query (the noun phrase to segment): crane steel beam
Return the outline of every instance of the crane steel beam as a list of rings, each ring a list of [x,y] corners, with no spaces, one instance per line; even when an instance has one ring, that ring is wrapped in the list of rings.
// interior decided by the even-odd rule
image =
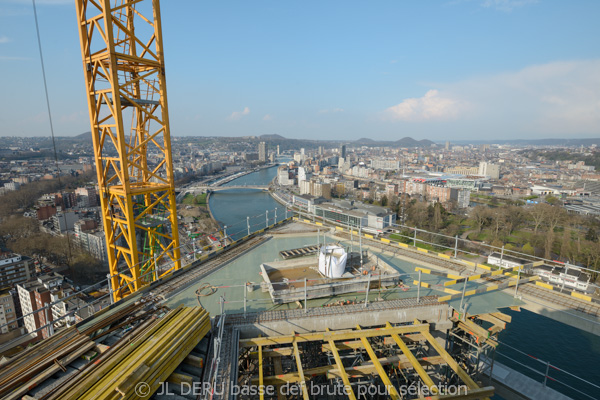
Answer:
[[[166,85],[159,0],[75,0],[95,160],[113,296],[115,301],[135,292],[151,281],[181,267]]]

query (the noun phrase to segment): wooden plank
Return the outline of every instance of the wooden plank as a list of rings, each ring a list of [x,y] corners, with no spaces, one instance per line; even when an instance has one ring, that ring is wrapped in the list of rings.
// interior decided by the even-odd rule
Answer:
[[[340,357],[338,352],[334,341],[331,338],[328,342],[329,344],[337,366],[346,389],[346,393],[351,400],[356,400],[356,397],[354,393],[350,382],[348,376],[345,371],[345,368]]]
[[[501,320],[505,322],[510,323],[512,322],[512,317],[509,315],[505,314],[501,312],[493,312],[495,313],[490,313],[490,315]]]
[[[389,395],[392,399],[399,399],[401,398],[396,389],[392,384],[384,369],[382,365],[379,361],[374,351],[369,342],[367,337],[362,337],[360,338],[373,364],[386,388]],[[357,330],[361,330],[360,326],[357,326]]]
[[[282,364],[281,357],[274,357],[273,360],[274,370],[276,375],[283,375],[283,369]],[[281,389],[281,385],[274,385],[276,386],[277,396],[278,400],[285,400],[286,398],[283,393]]]
[[[421,378],[428,388],[431,388],[431,390],[434,394],[438,392],[437,388],[435,384],[408,347],[397,334],[392,334],[391,336],[398,346],[402,352],[407,358],[417,373]],[[386,322],[386,328],[392,328],[392,325],[388,322]]]
[[[506,328],[506,322],[503,321],[498,318],[497,318],[490,314],[479,314],[475,316],[475,317],[484,321],[486,321],[492,323],[492,324],[501,328],[504,329]]]
[[[470,389],[478,389],[479,387],[475,382],[458,364],[446,351],[428,331],[423,331],[422,333],[431,345],[446,362],[448,365],[459,377],[467,386]]]
[[[341,340],[347,340],[365,337],[384,336],[388,336],[393,333],[401,334],[414,333],[418,333],[429,330],[429,324],[420,324],[397,326],[389,330],[384,330],[381,328],[367,329],[359,331],[355,330],[345,330],[325,332],[294,333],[293,335],[288,335],[242,339],[239,341],[240,347],[246,347],[262,345],[263,346],[270,345],[287,344],[295,342],[312,341],[327,341],[331,338],[336,341]]]
[[[292,342],[294,350],[294,355],[297,367],[299,379],[300,379],[300,384],[302,388],[304,400],[310,400],[307,389],[306,384],[305,377],[303,371],[301,360],[298,348],[298,345],[296,339]]]

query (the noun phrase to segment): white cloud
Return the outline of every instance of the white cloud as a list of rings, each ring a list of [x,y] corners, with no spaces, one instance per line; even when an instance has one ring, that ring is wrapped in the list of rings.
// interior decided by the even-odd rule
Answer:
[[[0,35],[0,44],[8,43],[12,41],[6,36],[2,35],[1,37]]]
[[[409,121],[447,120],[457,118],[462,111],[467,108],[466,102],[444,95],[440,95],[439,90],[429,90],[423,97],[417,98],[407,98],[400,103],[385,110],[384,114],[387,119]]]
[[[453,83],[436,83],[437,90],[430,90],[423,97],[406,99],[397,105],[387,108],[382,114],[383,118],[388,120],[417,122],[434,130],[438,128],[467,135],[489,135],[495,137],[506,135],[513,137],[525,135],[534,135],[538,137],[556,137],[600,135],[600,60],[591,60],[563,61],[529,66],[520,70],[473,78]],[[436,121],[445,121],[444,126],[433,125]]]
[[[273,119],[273,116],[269,115],[271,114],[266,114],[263,118],[264,121],[269,121]]]
[[[529,66],[520,70],[473,78],[453,83],[435,83],[436,90],[430,90],[423,97],[406,99],[394,106],[387,108],[381,115],[383,120],[416,122],[430,132],[446,133],[451,132],[465,136],[510,137],[566,137],[575,135],[579,137],[600,135],[600,59],[592,60],[563,61]]]
[[[250,114],[250,110],[249,107],[245,107],[242,111],[234,111],[229,117],[229,119],[234,120],[238,120],[242,118],[242,117]]]
[[[344,109],[340,108],[334,108],[332,109],[323,109],[318,111],[318,115],[319,114],[337,113],[344,112]]]
[[[477,107],[473,111],[474,117],[491,125],[498,123],[515,131],[560,135],[575,134],[600,134],[600,65],[600,59],[556,62],[530,66],[519,71],[468,80],[451,85],[447,89],[456,96],[467,99]]]

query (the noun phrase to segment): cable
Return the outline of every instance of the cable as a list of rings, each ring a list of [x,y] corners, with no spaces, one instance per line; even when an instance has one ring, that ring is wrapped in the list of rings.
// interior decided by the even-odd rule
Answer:
[[[47,109],[52,140],[54,153],[55,165],[57,172],[57,176],[60,192],[62,189],[62,184],[60,176],[60,170],[58,165],[58,161],[54,130],[48,91],[43,54],[42,49],[40,33],[35,0],[32,1],[37,39],[41,65],[42,73]],[[72,254],[66,214],[63,210],[63,217],[65,225],[69,256],[68,263],[70,271],[71,269]],[[62,198],[62,191],[61,196]]]

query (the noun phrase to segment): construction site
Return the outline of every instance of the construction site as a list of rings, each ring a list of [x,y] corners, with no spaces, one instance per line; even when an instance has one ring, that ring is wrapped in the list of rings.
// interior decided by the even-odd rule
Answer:
[[[301,233],[308,241],[319,226],[290,218],[232,244],[146,286],[85,321],[58,332],[54,336],[10,357],[3,358],[0,399],[118,398],[193,399],[322,399],[421,398],[482,399],[501,394],[502,398],[568,398],[524,376],[505,383],[492,371],[504,368],[494,361],[499,332],[510,328],[511,316],[496,310],[472,314],[448,304],[458,297],[463,303],[480,293],[530,285],[531,277],[517,277],[514,271],[499,270],[476,274],[465,264],[397,246],[386,250],[421,259],[413,274],[416,279],[408,291],[395,288],[358,291],[352,301],[342,296],[300,301],[282,306],[273,304],[268,294],[259,292],[260,283],[248,283],[225,287],[202,284],[208,277],[242,262],[269,243]],[[187,290],[195,295],[188,302],[179,297]],[[468,291],[453,291],[452,285],[465,287],[470,284]],[[376,248],[377,243],[365,239],[364,247]],[[424,276],[436,277],[436,284],[425,282]],[[244,293],[244,298],[236,297],[226,290]],[[332,238],[345,232],[331,229]],[[216,310],[209,315],[205,307]]]
[[[550,372],[546,371],[543,384],[497,363],[498,334],[510,327],[511,317],[498,308],[525,306],[524,295],[599,318],[599,304],[552,291],[522,265],[510,268],[494,268],[406,245],[381,239],[291,210],[284,220],[269,222],[268,212],[265,228],[248,234],[189,260],[181,256],[179,234],[171,155],[159,1],[121,0],[112,1],[76,0],[82,57],[109,260],[108,290],[111,304],[83,320],[55,332],[49,338],[25,347],[0,348],[0,399],[322,399],[513,399],[568,399],[545,384]],[[312,275],[289,274],[280,278],[295,294],[279,300],[260,289],[263,278],[272,286],[261,265],[275,265],[288,259],[302,267],[321,250],[320,235],[341,248],[361,248],[351,263],[356,272],[351,290],[338,290],[340,284],[330,284],[324,292],[309,292],[328,277],[313,271]]]

